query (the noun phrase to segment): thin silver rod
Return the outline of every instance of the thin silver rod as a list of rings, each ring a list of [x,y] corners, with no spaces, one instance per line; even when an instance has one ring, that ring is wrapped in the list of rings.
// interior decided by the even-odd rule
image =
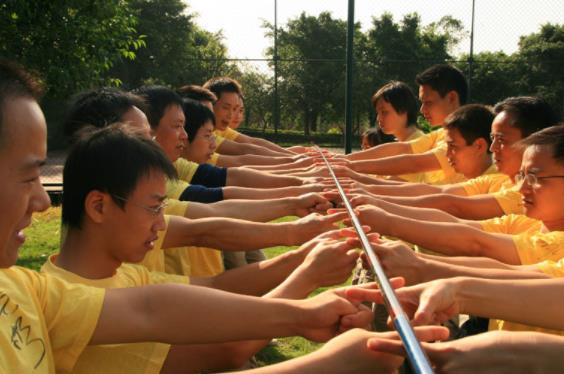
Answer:
[[[409,359],[414,370],[418,373],[433,373],[433,370],[427,357],[415,335],[408,318],[401,305],[371,245],[367,236],[363,231],[362,226],[334,172],[331,166],[320,148],[316,146],[317,149],[324,161],[330,174],[333,179],[352,222],[353,226],[359,237],[363,248],[370,260],[371,265],[375,275],[375,279],[382,293],[389,314],[403,342]]]

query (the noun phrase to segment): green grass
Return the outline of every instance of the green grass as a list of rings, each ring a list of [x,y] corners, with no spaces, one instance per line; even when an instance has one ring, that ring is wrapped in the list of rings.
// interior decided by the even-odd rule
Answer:
[[[25,230],[26,240],[24,244],[20,249],[19,257],[17,261],[17,265],[37,270],[39,270],[41,266],[47,259],[51,253],[58,251],[60,242],[60,219],[61,211],[60,207],[53,207],[44,212],[34,214],[31,225]]]
[[[52,207],[46,211],[34,215],[31,226],[25,230],[26,236],[26,241],[20,250],[19,258],[17,262],[18,265],[36,270],[39,270],[42,264],[47,260],[48,256],[54,252],[58,251],[60,238],[61,218],[60,220],[61,211],[60,207]],[[277,339],[274,345],[270,345],[257,354],[257,360],[260,366],[283,361],[309,353],[318,349],[321,345],[299,337]],[[296,248],[296,247],[279,246],[270,248],[264,250],[266,258],[271,258]],[[297,217],[283,217],[274,222],[283,222],[295,220]],[[314,295],[326,289],[326,288],[315,290]]]

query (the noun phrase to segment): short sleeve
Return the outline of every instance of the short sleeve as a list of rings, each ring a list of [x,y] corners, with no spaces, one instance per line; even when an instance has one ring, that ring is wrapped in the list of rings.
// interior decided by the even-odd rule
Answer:
[[[202,164],[198,166],[198,167],[192,179],[192,184],[196,185],[200,185],[208,187],[223,187],[226,185],[227,173],[227,168],[216,167],[208,164]]]
[[[187,210],[189,205],[189,202],[185,201],[181,201],[176,199],[167,199],[167,205],[165,208],[165,214],[175,216],[185,216]]]
[[[211,156],[207,163],[211,165],[216,166],[219,158],[219,154],[215,152],[211,155]]]
[[[186,182],[182,180],[167,180],[166,187],[166,194],[169,199],[178,199],[182,192],[187,188],[189,184]]]
[[[526,233],[514,237],[514,242],[517,248],[518,254],[522,264],[534,264],[545,261],[558,261],[564,257],[564,232],[553,231],[555,232],[543,233]]]
[[[505,214],[524,214],[524,209],[522,201],[522,195],[518,192],[516,188],[513,188],[501,191],[492,194]]]
[[[219,147],[225,140],[226,139],[222,136],[216,134],[215,138],[216,146]]]
[[[536,265],[538,269],[544,273],[556,278],[559,277],[564,277],[564,258],[561,259],[557,261],[544,261]]]
[[[408,142],[411,148],[413,154],[423,153],[429,151],[435,147],[439,133],[442,130],[440,129],[423,135],[414,140]]]
[[[71,371],[81,353],[89,343],[97,325],[102,308],[105,294],[104,289],[68,283],[45,273],[39,287],[39,298],[43,304],[46,323],[48,329],[57,371]]]

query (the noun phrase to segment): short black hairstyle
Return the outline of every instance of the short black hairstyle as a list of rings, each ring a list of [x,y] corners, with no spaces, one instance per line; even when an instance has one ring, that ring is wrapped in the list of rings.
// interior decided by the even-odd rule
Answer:
[[[74,139],[75,135],[79,133],[81,129],[87,126],[93,126],[98,128],[102,128],[121,120],[122,116],[134,106],[145,112],[145,105],[144,100],[140,97],[131,93],[120,90],[116,88],[104,87],[105,88],[94,89],[81,92],[75,95],[69,102],[66,119],[63,123],[64,134],[71,143]]]
[[[217,100],[217,96],[213,92],[208,89],[201,86],[195,85],[186,85],[179,88],[177,92],[182,98],[186,98],[198,101],[210,101],[213,105]]]
[[[564,163],[564,123],[561,123],[544,129],[534,133],[521,141],[517,144],[523,147],[534,146],[547,146],[551,148],[552,158],[561,163]]]
[[[170,179],[176,179],[176,171],[173,165],[156,142],[146,138],[135,129],[118,123],[100,129],[93,127],[83,129],[81,134],[69,152],[63,170],[63,189],[62,222],[70,228],[81,228],[84,217],[84,205],[86,197],[91,191],[96,190],[110,194],[117,205],[123,208],[126,203],[114,196],[127,199],[135,189],[140,179],[154,172],[161,172]]]
[[[150,125],[153,130],[157,128],[161,119],[164,115],[167,108],[172,105],[176,105],[182,108],[182,99],[176,92],[169,88],[162,86],[153,85],[151,86],[144,86],[132,91],[136,94],[143,98],[146,104],[146,110],[145,112],[148,118]]]
[[[378,127],[372,127],[363,132],[362,138],[367,140],[367,141],[371,148],[380,144],[388,143],[396,141],[393,135],[386,134]]]
[[[427,85],[439,93],[442,98],[450,91],[455,91],[458,95],[460,105],[464,105],[467,101],[468,89],[467,81],[463,73],[456,67],[446,64],[438,64],[432,66],[416,76],[416,82],[419,86],[423,85]]]
[[[477,139],[481,138],[485,140],[488,146],[488,153],[491,142],[490,134],[491,132],[491,127],[494,117],[493,111],[487,106],[479,104],[468,104],[459,108],[447,116],[445,120],[445,129],[457,129],[468,145],[472,144]]]
[[[372,97],[371,100],[374,107],[376,107],[378,100],[382,99],[392,105],[395,111],[400,114],[407,113],[407,126],[414,125],[417,123],[418,107],[416,98],[411,89],[405,83],[397,81],[390,81],[379,89]]]
[[[221,94],[225,92],[234,93],[238,94],[240,97],[244,97],[240,83],[234,79],[227,77],[217,77],[213,78],[204,83],[203,87],[209,90],[214,93],[218,100],[221,98]]]
[[[39,101],[43,93],[43,85],[42,81],[38,79],[36,75],[26,70],[20,65],[12,61],[0,59],[0,146],[2,143],[3,126],[5,121],[4,114],[4,105],[7,100],[23,97],[30,98]]]
[[[184,114],[186,119],[185,123],[184,128],[187,134],[188,142],[193,142],[198,131],[204,124],[210,121],[215,125],[215,116],[213,112],[206,106],[199,102],[195,100],[189,99],[183,99],[183,106]]]
[[[555,125],[559,122],[559,118],[557,114],[550,105],[543,99],[539,97],[527,96],[522,96],[518,97],[510,97],[496,104],[494,108],[495,115],[505,112],[511,117],[511,125],[520,130],[523,139],[538,131],[547,127]]]

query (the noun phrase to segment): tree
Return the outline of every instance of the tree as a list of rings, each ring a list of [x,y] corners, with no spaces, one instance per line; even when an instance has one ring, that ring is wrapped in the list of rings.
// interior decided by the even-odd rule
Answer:
[[[130,6],[138,17],[137,31],[144,36],[146,47],[138,51],[136,60],[124,61],[114,70],[117,75],[121,77],[126,88],[134,88],[147,83],[156,83],[169,85],[175,87],[189,83],[202,83],[211,76],[223,74],[231,69],[226,60],[227,49],[222,42],[222,35],[208,32],[203,30],[194,23],[194,15],[189,13],[187,5],[180,0],[129,0]]]
[[[278,29],[278,54],[282,60],[279,64],[280,90],[286,98],[281,113],[293,118],[292,113],[299,113],[303,123],[304,134],[309,135],[310,131],[317,131],[318,123],[327,123],[342,115],[343,102],[343,86],[345,71],[344,66],[346,31],[346,22],[332,18],[331,13],[323,12],[318,17],[308,16],[303,12],[298,18],[287,21],[287,26]],[[272,24],[264,23],[268,37],[273,37],[273,28]],[[273,48],[269,48],[266,52],[268,57],[273,58]],[[360,30],[360,25],[356,24],[356,29]]]
[[[564,70],[563,66],[564,58],[564,25],[549,24],[542,25],[540,31],[520,38],[519,45],[519,50],[516,56],[521,70],[518,85],[521,94],[535,94],[543,97],[547,100],[558,110],[564,115]]]
[[[0,55],[15,60],[40,73],[46,83],[48,98],[64,98],[81,89],[95,85],[120,84],[107,73],[114,64],[124,59],[134,59],[136,50],[144,45],[143,39],[138,36],[135,29],[136,18],[125,0],[93,0],[88,2],[77,0],[62,1],[24,0],[9,0],[0,4]]]

